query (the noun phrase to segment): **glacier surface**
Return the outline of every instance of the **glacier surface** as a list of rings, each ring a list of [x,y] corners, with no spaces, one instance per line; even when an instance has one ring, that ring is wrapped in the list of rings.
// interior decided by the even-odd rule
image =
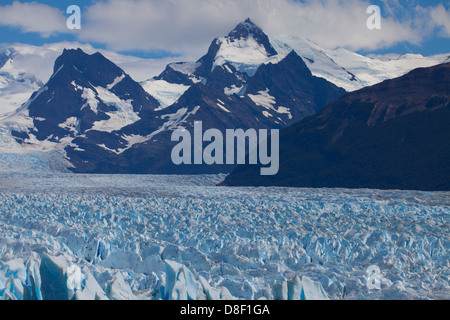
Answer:
[[[183,300],[270,299],[294,300],[327,299],[449,299],[450,255],[450,192],[383,191],[371,190],[265,188],[228,188],[214,186],[223,179],[224,175],[190,176],[76,175],[47,169],[47,159],[34,155],[23,163],[27,173],[6,169],[0,171],[0,299],[68,299],[91,300],[179,299]],[[13,155],[2,155],[2,163],[18,161]],[[369,272],[375,266],[381,272],[375,280]]]

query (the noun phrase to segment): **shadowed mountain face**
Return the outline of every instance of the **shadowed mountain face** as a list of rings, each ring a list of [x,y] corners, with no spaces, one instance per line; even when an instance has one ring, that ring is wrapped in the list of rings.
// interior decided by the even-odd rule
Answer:
[[[239,166],[223,183],[232,186],[271,186],[351,188],[400,189],[429,190],[450,190],[450,63],[434,67],[417,69],[402,77],[351,93],[330,104],[320,112],[282,131],[280,139],[280,171],[276,176],[268,177],[260,176],[258,166]]]
[[[99,53],[90,56],[79,49],[77,50],[65,50],[55,63],[53,75],[44,87],[33,95],[27,105],[29,116],[33,119],[34,127],[31,131],[39,141],[49,140],[56,143],[69,136],[87,135],[98,128],[100,132],[108,132],[120,129],[134,122],[133,118],[137,119],[145,116],[152,112],[158,106],[158,102],[145,92],[141,86],[135,82],[118,67]],[[99,128],[106,124],[110,128]]]
[[[12,133],[20,143],[49,148],[61,148],[73,166],[72,171],[82,173],[206,173],[231,172],[234,166],[216,166],[196,165],[176,166],[172,163],[171,152],[176,143],[170,141],[174,130],[185,129],[192,133],[195,121],[202,121],[204,130],[217,129],[224,133],[228,129],[282,129],[316,113],[328,103],[345,94],[344,90],[321,78],[314,77],[303,60],[294,51],[286,55],[278,55],[263,31],[249,20],[238,25],[227,37],[214,39],[207,54],[195,63],[170,64],[162,74],[154,79],[169,88],[174,85],[185,86],[187,90],[170,105],[163,105],[117,66],[100,54],[89,55],[80,50],[66,50],[56,61],[53,74],[48,83],[23,106],[21,112],[32,120],[32,125],[25,130],[17,130]]]

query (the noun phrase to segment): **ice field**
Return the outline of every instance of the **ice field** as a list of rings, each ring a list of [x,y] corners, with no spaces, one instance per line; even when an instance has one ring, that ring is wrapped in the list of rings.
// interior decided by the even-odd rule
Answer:
[[[25,173],[8,170],[0,173],[0,299],[297,299],[450,299],[450,192],[435,193],[403,191],[262,188],[228,188],[215,186],[225,176],[141,176],[83,175],[35,170]],[[38,156],[23,165],[29,169],[42,161]]]

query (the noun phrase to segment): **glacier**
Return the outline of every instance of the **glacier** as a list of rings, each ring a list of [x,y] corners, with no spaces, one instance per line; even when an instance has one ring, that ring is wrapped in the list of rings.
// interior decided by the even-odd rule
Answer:
[[[178,176],[128,175],[77,175],[65,172],[58,166],[49,168],[49,158],[57,155],[2,155],[0,175],[0,299],[13,300],[159,300],[253,300],[262,299],[275,300],[450,299],[450,254],[450,192],[435,192],[326,189],[259,188],[229,188],[215,186],[224,179],[224,175]],[[372,288],[368,270],[374,266],[380,269],[379,288]],[[18,162],[23,171],[10,169]]]

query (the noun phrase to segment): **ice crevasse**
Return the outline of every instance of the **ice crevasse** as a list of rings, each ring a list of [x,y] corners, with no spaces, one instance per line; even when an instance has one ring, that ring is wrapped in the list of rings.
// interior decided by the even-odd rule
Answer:
[[[88,268],[69,263],[64,256],[53,257],[46,254],[38,255],[34,253],[25,261],[21,258],[5,262],[0,261],[0,300],[129,300],[148,299],[148,297],[141,296],[132,290],[121,272],[111,275],[102,288]],[[152,299],[159,300],[237,300],[226,287],[212,288],[203,276],[197,277],[184,265],[174,261],[164,260],[166,270],[161,274]],[[325,300],[329,299],[321,284],[306,277],[297,277],[289,281],[279,282],[267,288],[266,298],[273,300]]]
[[[211,177],[107,176],[81,176],[41,174],[29,178],[17,173],[0,175],[0,289],[0,298],[8,299],[249,299],[349,299],[447,299],[449,291],[450,242],[449,233],[449,194],[406,191],[348,190],[321,190],[274,188],[219,188],[212,185],[217,181]],[[381,290],[370,290],[367,271],[374,265],[380,269]]]

